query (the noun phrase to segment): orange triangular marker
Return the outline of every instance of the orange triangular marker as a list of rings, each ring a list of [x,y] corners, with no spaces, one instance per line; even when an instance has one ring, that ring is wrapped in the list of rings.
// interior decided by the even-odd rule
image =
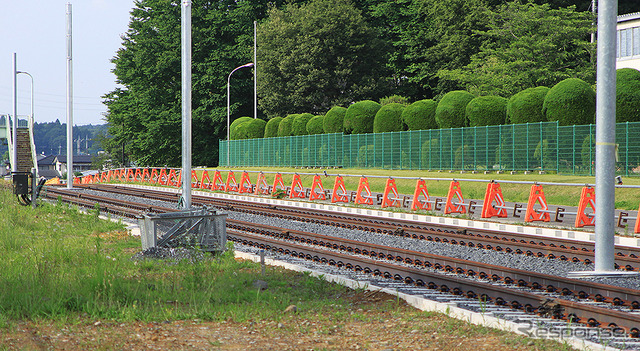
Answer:
[[[159,180],[160,179],[159,176],[158,170],[154,168],[155,169],[152,169],[150,177],[150,181],[152,184],[156,184]]]
[[[108,172],[106,171],[102,171],[104,172],[101,172],[100,182],[104,182],[107,181],[108,177]]]
[[[199,188],[204,189],[210,189],[211,187],[211,180],[207,170],[204,170],[202,174],[201,179],[199,186]]]
[[[237,192],[238,190],[238,185],[236,181],[235,176],[233,171],[229,171],[227,179],[225,185],[225,191],[228,192],[232,192],[230,191]]]
[[[595,189],[588,186],[583,187],[575,221],[575,227],[591,226],[595,225]],[[587,206],[591,208],[593,212],[591,216],[588,216],[585,212]]]
[[[158,178],[158,182],[156,183],[163,185],[167,185],[168,179],[166,171],[167,170],[163,168],[160,172]]]
[[[321,179],[319,175],[315,175],[314,178],[312,186],[310,191],[309,200],[326,200],[325,189],[324,191],[323,185]]]
[[[148,182],[150,181],[150,177],[149,170],[148,168],[145,168],[142,173],[141,180],[143,182]]]
[[[281,174],[277,173],[274,179],[273,187],[272,188],[272,192],[274,192],[278,189],[285,191],[286,189]]]
[[[305,193],[304,188],[302,185],[300,176],[296,173],[293,178],[291,189],[290,197],[291,199],[298,198],[305,198]]]
[[[549,213],[545,212],[539,212],[535,207],[536,203],[540,206],[540,210],[546,211],[548,208],[546,200],[542,186],[538,184],[532,184],[526,212],[525,215],[525,222],[539,221],[550,222],[550,217]]]
[[[200,182],[198,178],[197,173],[195,170],[192,170],[191,173],[191,184],[192,188],[199,188],[200,186]]]
[[[335,180],[331,199],[332,203],[338,202],[342,202],[347,203],[349,202],[349,197],[348,197],[344,181],[342,177],[341,176],[337,176]]]
[[[143,181],[142,180],[142,173],[140,168],[136,168],[135,171],[134,177],[134,181],[139,182]]]
[[[507,212],[505,208],[500,208],[506,206],[504,201],[499,183],[494,182],[488,183],[486,191],[481,214],[481,218],[501,217],[503,218],[508,216]],[[495,207],[500,206],[502,207]]]
[[[368,183],[368,179],[365,177],[361,177],[357,191],[355,200],[356,204],[364,204],[373,205],[373,200],[371,191]]]
[[[431,204],[427,201],[429,201],[429,195],[427,190],[426,183],[424,179],[418,179],[416,185],[413,197],[412,204],[412,210],[419,210],[417,209],[426,210],[431,210]]]
[[[180,179],[176,174],[176,173],[175,169],[171,169],[168,176],[167,185],[172,186],[177,186],[180,184],[181,180],[181,171],[180,174]]]
[[[222,177],[220,171],[216,170],[214,174],[214,177],[212,185],[212,190],[224,191],[225,189],[225,184],[222,179]]]
[[[466,213],[466,209],[464,205],[464,200],[461,193],[460,183],[455,180],[451,182],[450,187],[448,193],[446,205],[444,212],[445,214],[454,213]]]
[[[254,193],[255,195],[259,195],[263,194],[268,195],[269,193],[269,188],[266,182],[266,178],[264,174],[265,173],[260,172],[258,175],[258,178],[256,182],[255,192]]]
[[[400,207],[402,203],[401,199],[399,197],[398,191],[394,179],[390,178],[386,181],[385,189],[383,195],[381,207],[383,208],[388,207]]]
[[[127,170],[128,169],[124,168],[120,170],[119,176],[119,180],[124,182],[125,181],[126,181]]]
[[[239,189],[239,193],[251,193],[253,189],[252,190],[253,186],[251,183],[250,178],[247,172],[246,171],[242,173]]]
[[[126,173],[126,176],[125,181],[128,182],[133,182],[135,179],[135,174],[133,169],[128,169]]]

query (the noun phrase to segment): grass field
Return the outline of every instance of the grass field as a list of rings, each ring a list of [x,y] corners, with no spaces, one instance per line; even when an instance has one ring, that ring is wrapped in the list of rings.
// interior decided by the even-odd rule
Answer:
[[[175,262],[131,260],[132,255],[140,250],[140,238],[130,236],[121,224],[99,219],[96,213],[83,214],[69,205],[44,203],[36,209],[19,206],[7,182],[0,182],[0,350],[47,349],[83,350],[88,349],[148,349],[150,345],[162,349],[242,349],[251,343],[253,349],[326,350],[361,349],[385,349],[410,350],[419,345],[432,349],[464,349],[469,346],[482,350],[502,349],[507,350],[530,349],[546,350],[569,349],[566,344],[532,339],[451,319],[442,314],[417,311],[392,296],[375,294],[362,290],[353,291],[304,274],[268,267],[262,277],[260,266],[251,262],[235,260],[231,250],[221,256]],[[268,283],[268,289],[260,290],[253,285],[258,278]],[[289,305],[296,305],[297,313],[283,313]]]
[[[452,177],[461,181],[462,194],[465,199],[483,199],[486,191],[486,182],[462,181],[463,179],[482,180],[533,182],[564,183],[574,183],[578,186],[564,186],[544,185],[544,191],[548,204],[563,206],[577,206],[580,198],[581,188],[584,184],[595,184],[595,177],[549,174],[485,174],[432,172],[400,170],[361,169],[326,169],[327,174],[355,175],[357,177],[344,177],[346,187],[348,191],[354,191],[358,188],[359,176],[363,175],[372,176],[380,176],[385,178],[368,178],[372,192],[382,192],[385,186],[386,177],[407,177],[438,178],[443,180],[426,180],[429,196],[446,197]],[[640,178],[630,177],[622,179],[625,185],[635,185],[639,188],[616,188],[616,208],[622,210],[637,210],[640,203]],[[267,172],[300,173],[303,186],[308,187],[312,186],[314,174],[323,175],[324,170],[283,168],[245,168],[235,171],[235,178],[239,183],[242,170],[253,172]],[[511,184],[502,182],[501,188],[505,201],[527,203],[531,185],[523,184]],[[396,179],[396,184],[401,194],[413,195],[416,184],[416,179]],[[323,177],[322,177],[324,189],[333,189],[334,177]],[[282,174],[285,185],[291,185],[293,174]],[[267,184],[271,185],[274,179],[274,174],[266,174]],[[249,173],[254,184],[257,178],[256,173]],[[226,180],[228,172],[222,171],[222,179]],[[208,169],[208,172],[212,178],[214,169]],[[198,169],[198,176],[201,177],[202,170]]]

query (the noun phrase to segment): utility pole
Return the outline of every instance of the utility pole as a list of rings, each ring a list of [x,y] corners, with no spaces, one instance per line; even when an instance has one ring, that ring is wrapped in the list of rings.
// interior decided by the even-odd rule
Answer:
[[[66,36],[67,60],[67,138],[67,188],[72,190],[73,186],[73,118],[73,100],[72,61],[72,5],[68,2],[66,5],[66,26],[67,32]]]
[[[192,133],[191,122],[191,83],[192,79],[191,68],[191,0],[182,0],[181,15],[181,36],[182,48],[181,52],[182,72],[182,170],[182,205],[184,209],[191,209],[191,155],[192,151],[191,142]]]

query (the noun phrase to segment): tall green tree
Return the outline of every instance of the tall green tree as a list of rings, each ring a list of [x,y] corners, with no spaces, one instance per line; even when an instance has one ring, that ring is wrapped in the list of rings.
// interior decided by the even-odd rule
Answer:
[[[261,23],[258,30],[258,83],[259,105],[268,116],[286,115],[292,113],[308,112],[315,114],[323,114],[335,105],[347,105],[352,102],[363,99],[377,99],[388,94],[390,86],[386,73],[384,57],[385,45],[365,21],[359,10],[348,0],[312,0],[303,5],[290,4],[283,9],[273,8],[269,11],[268,19]]]
[[[579,12],[573,7],[553,9],[547,4],[539,5],[514,1],[505,4],[494,10],[485,10],[485,17],[490,20],[487,31],[476,32],[485,38],[479,52],[473,55],[469,64],[462,68],[452,69],[442,69],[437,73],[441,79],[448,80],[464,86],[465,89],[475,94],[489,94],[509,96],[527,88],[539,86],[552,86],[566,78],[577,77],[593,84],[595,77],[595,65],[592,60],[595,47],[589,42],[593,18],[589,12]]]
[[[110,126],[109,133],[113,137],[104,143],[107,149],[114,154],[124,147],[128,159],[140,165],[162,165],[179,166],[181,158],[181,48],[180,34],[181,0],[137,0],[131,12],[131,18],[128,31],[122,36],[122,46],[111,61],[115,64],[114,72],[121,87],[115,89],[104,96],[108,110],[106,118]],[[236,67],[252,60],[253,52],[253,21],[263,19],[267,12],[268,4],[278,6],[284,1],[252,0],[194,0],[192,4],[192,134],[193,152],[192,159],[194,165],[217,165],[218,140],[226,138],[226,94],[227,74]],[[253,116],[253,102],[251,70],[245,69],[233,74],[231,88],[231,120],[244,115]]]

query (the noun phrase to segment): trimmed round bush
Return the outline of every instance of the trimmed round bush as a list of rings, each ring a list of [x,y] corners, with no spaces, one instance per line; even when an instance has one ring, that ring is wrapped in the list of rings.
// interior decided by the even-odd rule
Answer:
[[[264,135],[265,127],[267,123],[266,121],[259,119],[252,119],[240,124],[236,128],[236,134],[239,139],[251,139],[262,138]]]
[[[277,137],[278,135],[278,129],[280,122],[284,119],[281,117],[276,117],[271,119],[267,122],[267,123],[265,127],[264,138]]]
[[[505,98],[498,96],[481,96],[475,98],[468,103],[466,107],[466,116],[469,122],[469,126],[473,127],[476,126],[485,126],[505,124],[506,116],[506,108],[508,100]]]
[[[546,118],[542,111],[544,99],[550,89],[548,87],[540,86],[541,87],[529,88],[519,92],[510,98],[507,104],[507,123],[516,124],[533,123],[546,121]]]
[[[369,100],[363,100],[355,103],[348,107],[345,115],[343,124],[345,133],[350,134],[356,134],[369,133],[373,132],[373,123],[376,114],[381,107],[379,103]]]
[[[323,122],[323,127],[324,133],[342,133],[344,129],[343,122],[344,124],[344,117],[348,108],[338,106],[334,106],[326,113]]]
[[[397,103],[390,103],[385,105],[384,105],[379,109],[374,118],[373,131],[374,133],[391,132],[402,131],[407,129],[401,118],[404,107],[404,105]]]
[[[635,122],[640,121],[640,71],[632,68],[624,68],[616,71],[616,122]]]
[[[299,115],[297,114],[291,114],[287,116],[279,123],[278,128],[278,132],[277,136],[279,137],[290,136],[292,135],[292,127],[294,119]]]
[[[418,130],[437,129],[438,125],[435,120],[435,113],[438,103],[430,99],[426,99],[415,102],[404,108],[401,116],[403,121],[407,126],[408,130]]]
[[[292,124],[292,135],[298,136],[299,135],[306,135],[308,134],[306,126],[309,121],[310,120],[314,117],[312,114],[308,113],[304,113],[295,117]]]
[[[466,118],[466,105],[476,97],[474,95],[465,91],[458,90],[449,92],[442,97],[436,108],[435,117],[436,122],[440,128],[453,128],[464,127],[468,125]]]
[[[557,121],[560,126],[572,125],[581,125],[595,123],[595,102],[596,94],[589,84],[582,80],[577,78],[568,78],[558,83],[553,87],[549,91],[545,97],[543,105],[543,111],[548,121]]]
[[[239,117],[230,124],[229,130],[230,138],[231,140],[235,140],[239,139],[239,138],[236,132],[236,128],[241,124],[245,122],[247,122],[253,119],[252,117]]]
[[[323,126],[324,116],[318,115],[320,116],[315,116],[309,120],[306,126],[307,132],[310,135],[319,134],[323,134],[324,132]]]

